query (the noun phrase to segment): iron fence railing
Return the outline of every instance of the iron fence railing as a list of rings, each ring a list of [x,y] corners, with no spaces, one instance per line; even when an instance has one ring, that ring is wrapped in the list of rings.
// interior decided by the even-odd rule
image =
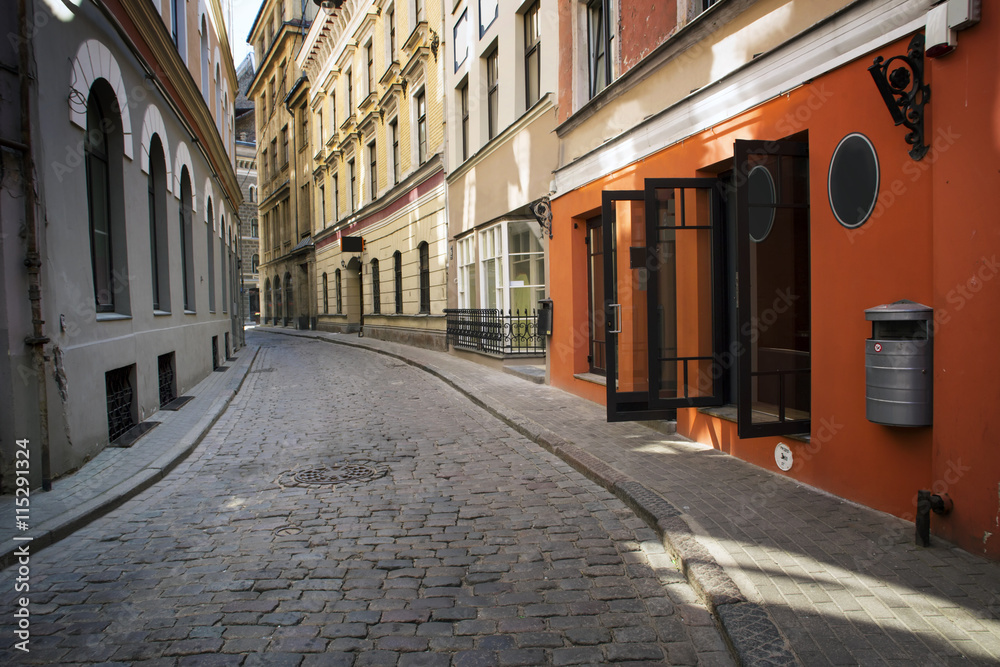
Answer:
[[[449,345],[456,348],[506,356],[543,354],[545,350],[545,336],[539,332],[537,310],[511,311],[505,313],[499,309],[445,309],[447,320],[447,337]]]

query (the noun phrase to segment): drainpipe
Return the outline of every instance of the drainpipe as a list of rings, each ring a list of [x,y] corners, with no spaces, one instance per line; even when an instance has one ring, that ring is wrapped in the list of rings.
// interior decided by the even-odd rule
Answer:
[[[49,492],[52,488],[50,462],[45,355],[44,345],[50,341],[44,333],[41,300],[42,293],[40,271],[41,264],[36,227],[36,211],[35,168],[31,144],[30,87],[29,67],[31,55],[30,51],[27,0],[19,0],[18,11],[20,32],[23,37],[19,44],[19,70],[22,156],[24,168],[26,232],[27,251],[24,262],[28,275],[28,294],[31,307],[32,333],[25,338],[25,344],[31,346],[37,378],[42,477],[42,489]]]

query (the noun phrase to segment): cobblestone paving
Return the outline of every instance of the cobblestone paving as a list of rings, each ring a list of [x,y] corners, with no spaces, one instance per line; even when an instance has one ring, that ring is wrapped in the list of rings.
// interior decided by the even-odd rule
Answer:
[[[30,653],[13,652],[13,585],[6,586],[0,629],[0,664],[275,665],[410,665],[733,664],[710,616],[664,553],[653,532],[615,498],[423,371],[373,353],[305,340],[259,336],[262,349],[252,371],[238,397],[194,453],[161,482],[102,519],[30,558]],[[334,484],[308,484],[317,477],[295,474],[321,465],[314,473],[361,478]],[[17,574],[11,567],[2,578],[11,583]]]

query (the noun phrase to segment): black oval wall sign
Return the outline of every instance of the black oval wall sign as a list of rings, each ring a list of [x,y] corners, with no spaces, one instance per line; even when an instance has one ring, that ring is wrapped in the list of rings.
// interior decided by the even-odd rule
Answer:
[[[844,137],[837,146],[831,159],[828,180],[828,192],[831,209],[839,223],[848,228],[855,228],[867,221],[874,209],[877,202],[880,181],[878,158],[874,146],[864,134],[853,133]]]

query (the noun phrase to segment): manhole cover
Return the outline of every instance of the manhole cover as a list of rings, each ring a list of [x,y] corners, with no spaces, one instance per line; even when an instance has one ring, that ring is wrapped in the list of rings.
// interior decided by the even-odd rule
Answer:
[[[274,534],[278,536],[291,536],[299,534],[303,531],[298,526],[288,525],[289,526],[284,526],[275,530]]]
[[[373,462],[350,461],[325,465],[306,466],[284,474],[279,481],[287,485],[312,486],[325,486],[348,483],[355,483],[370,482],[387,474],[388,468]]]

